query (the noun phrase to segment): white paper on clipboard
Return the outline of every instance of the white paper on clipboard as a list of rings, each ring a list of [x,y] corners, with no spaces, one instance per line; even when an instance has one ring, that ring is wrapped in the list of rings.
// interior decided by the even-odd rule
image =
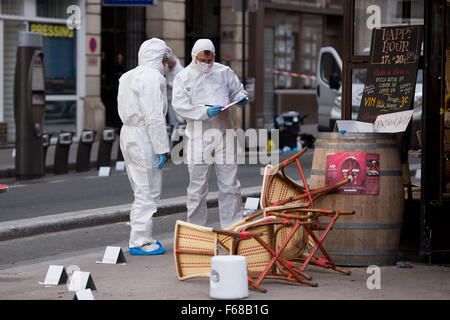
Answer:
[[[249,93],[239,100],[233,102],[227,105],[222,107],[221,112],[222,112],[228,109],[237,104],[248,97],[252,94],[254,93],[252,92]]]

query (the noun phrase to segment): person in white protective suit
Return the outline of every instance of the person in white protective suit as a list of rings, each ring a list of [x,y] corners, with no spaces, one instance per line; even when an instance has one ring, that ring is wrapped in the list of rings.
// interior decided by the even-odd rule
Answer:
[[[191,53],[193,61],[175,77],[172,98],[172,103],[176,112],[187,121],[186,133],[187,141],[187,157],[190,182],[187,191],[188,198],[187,205],[187,216],[188,222],[200,225],[206,225],[207,213],[206,199],[208,192],[208,178],[210,169],[212,165],[211,161],[205,161],[208,155],[212,155],[215,168],[219,193],[219,211],[221,228],[224,228],[242,219],[242,203],[240,183],[237,176],[236,150],[235,141],[227,141],[225,136],[226,130],[234,128],[230,109],[221,112],[222,106],[239,99],[247,94],[235,73],[227,66],[214,62],[215,48],[212,42],[207,39],[200,39],[194,45]],[[246,98],[239,104],[242,108],[248,103]]]
[[[134,201],[131,208],[130,215],[131,229],[129,243],[130,255],[150,255],[161,254],[166,252],[159,242],[152,239],[152,218],[157,209],[157,202],[160,196],[162,185],[162,174],[161,170],[166,161],[166,153],[170,152],[165,117],[167,110],[167,94],[166,81],[164,75],[167,69],[167,61],[172,51],[161,39],[153,38],[142,43],[138,53],[138,66],[122,75],[119,80],[118,99],[118,111],[123,124],[120,136],[120,147],[124,157],[127,174],[134,194]]]
[[[172,92],[174,79],[177,74],[184,69],[180,61],[176,56],[173,55],[169,57],[168,64],[168,72],[166,76],[167,86],[168,110],[167,112],[168,122],[172,129],[172,133],[177,129],[178,125],[185,121],[180,116],[176,114],[173,108],[172,103]]]

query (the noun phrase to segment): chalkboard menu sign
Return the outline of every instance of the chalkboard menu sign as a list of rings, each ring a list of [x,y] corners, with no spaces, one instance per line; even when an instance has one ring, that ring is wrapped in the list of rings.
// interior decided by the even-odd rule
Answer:
[[[378,115],[409,110],[413,106],[417,72],[422,40],[422,26],[404,26],[386,27],[374,29],[372,35],[372,40],[369,63],[365,84],[357,121],[371,122],[373,123]]]

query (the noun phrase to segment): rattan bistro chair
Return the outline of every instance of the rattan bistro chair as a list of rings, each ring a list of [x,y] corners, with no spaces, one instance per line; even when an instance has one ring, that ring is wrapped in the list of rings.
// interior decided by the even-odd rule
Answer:
[[[200,226],[186,222],[178,220],[175,225],[174,240],[174,254],[176,269],[179,280],[184,280],[192,278],[205,277],[210,277],[211,267],[211,257],[218,255],[218,236],[226,236],[230,238],[230,243],[238,239],[246,239],[258,234],[264,236],[260,230],[252,231],[242,231],[239,233],[226,230],[222,230]],[[253,287],[263,292],[265,291],[261,286],[253,284],[251,277],[248,280]],[[266,222],[274,218],[265,218]]]
[[[351,177],[332,185],[328,185],[318,189],[309,189],[301,164],[298,158],[306,152],[305,149],[286,160],[276,166],[266,166],[263,183],[263,186],[260,200],[265,216],[276,215],[286,216],[311,214],[311,224],[304,224],[302,229],[297,229],[297,236],[291,236],[282,253],[283,257],[291,261],[299,261],[303,263],[299,270],[302,273],[310,262],[318,266],[325,268],[329,268],[347,274],[351,274],[347,270],[337,267],[323,246],[323,242],[340,216],[354,214],[354,211],[336,211],[328,209],[320,209],[314,208],[314,200],[331,192],[351,181]],[[303,185],[303,187],[286,175],[284,170],[286,166],[295,162],[299,172]],[[285,242],[287,234],[290,234],[292,227],[284,226],[280,226],[274,233],[276,243],[276,247]],[[327,217],[331,218],[325,227],[320,221],[322,217]],[[320,250],[322,257],[317,257],[316,254]],[[315,232],[321,232],[320,236],[316,235]]]
[[[174,240],[174,250],[175,262],[178,278],[181,280],[197,277],[210,277],[210,270],[211,258],[218,254],[217,241],[217,233],[214,233],[212,228],[208,228],[178,220],[175,225]]]
[[[301,226],[312,223],[309,216],[292,216],[288,219],[284,218],[279,218],[274,215],[262,219],[239,226],[234,231],[238,234],[250,234],[250,236],[231,239],[230,254],[246,256],[248,272],[250,286],[262,292],[267,292],[261,286],[261,282],[265,279],[270,279],[283,280],[289,282],[295,282],[312,286],[317,286],[317,283],[310,281],[310,276],[303,272],[298,270],[295,264],[288,261],[279,254],[284,250],[285,245]],[[293,229],[286,238],[284,243],[275,250],[275,245],[273,233],[278,226],[287,226]]]

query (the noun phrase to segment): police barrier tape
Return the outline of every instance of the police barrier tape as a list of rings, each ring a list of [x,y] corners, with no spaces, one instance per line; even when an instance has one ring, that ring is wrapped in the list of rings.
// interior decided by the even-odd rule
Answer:
[[[318,78],[314,76],[301,74],[284,71],[280,71],[271,69],[265,69],[266,72],[270,72],[276,74],[284,75],[293,77],[297,77],[307,79],[315,80]]]

